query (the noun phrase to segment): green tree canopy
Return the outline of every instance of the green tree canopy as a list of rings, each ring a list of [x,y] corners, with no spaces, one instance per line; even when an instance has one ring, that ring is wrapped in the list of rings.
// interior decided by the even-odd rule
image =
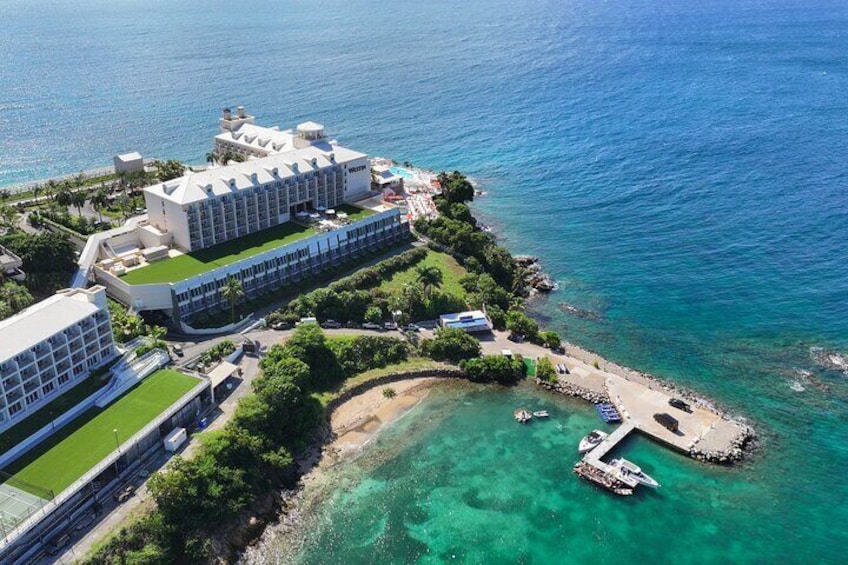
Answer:
[[[497,382],[501,384],[512,384],[523,378],[526,372],[526,366],[520,358],[501,355],[489,355],[482,357],[469,359],[461,362],[460,366],[466,374],[470,380],[478,382]]]
[[[442,328],[436,331],[435,338],[426,340],[422,344],[422,350],[424,354],[436,360],[458,363],[463,360],[479,356],[481,350],[479,341],[461,329],[451,328]]]

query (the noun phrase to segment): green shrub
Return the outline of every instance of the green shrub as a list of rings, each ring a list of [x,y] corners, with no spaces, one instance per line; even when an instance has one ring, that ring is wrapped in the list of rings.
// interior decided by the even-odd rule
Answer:
[[[480,356],[480,344],[478,340],[461,329],[451,328],[444,328],[437,330],[434,338],[422,341],[421,348],[423,354],[437,361],[446,361],[457,363],[463,360]]]
[[[461,362],[460,366],[470,380],[478,382],[497,382],[501,384],[512,384],[525,377],[526,366],[520,358],[514,358],[501,355],[492,355],[476,358],[468,359]]]
[[[199,356],[198,361],[201,364],[207,366],[219,361],[234,352],[236,348],[235,344],[230,340],[224,340],[204,352]]]
[[[537,360],[535,371],[535,376],[540,379],[547,382],[553,383],[557,383],[557,374],[553,364],[548,357],[544,357]]]

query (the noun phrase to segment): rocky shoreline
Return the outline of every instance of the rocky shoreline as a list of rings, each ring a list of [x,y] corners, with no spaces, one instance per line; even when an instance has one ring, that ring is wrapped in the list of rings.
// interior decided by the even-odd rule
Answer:
[[[548,293],[554,291],[557,287],[556,283],[551,276],[543,272],[539,257],[528,255],[514,255],[513,260],[524,272],[524,280],[526,292],[530,295],[537,293]]]

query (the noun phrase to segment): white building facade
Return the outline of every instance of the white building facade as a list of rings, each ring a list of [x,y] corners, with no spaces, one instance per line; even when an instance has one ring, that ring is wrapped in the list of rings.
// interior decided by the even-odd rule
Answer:
[[[119,277],[98,266],[94,268],[96,280],[107,287],[111,295],[137,311],[160,310],[169,312],[172,318],[184,320],[194,315],[229,307],[220,290],[232,276],[241,282],[247,298],[258,296],[290,283],[296,283],[358,256],[407,241],[410,236],[408,223],[402,220],[399,209],[390,209],[372,215],[338,229],[316,234],[180,281],[133,285],[128,284]]]
[[[366,196],[370,190],[370,165],[367,155],[325,140],[322,125],[309,122],[298,126],[298,132],[285,134],[292,142],[269,147],[279,147],[280,151],[256,151],[248,161],[214,168],[148,187],[144,190],[149,223],[158,229],[172,234],[174,244],[185,251],[195,251],[286,222],[297,212],[310,209],[328,209]],[[253,127],[251,123],[245,122],[238,128]],[[249,137],[254,143],[259,138]]]
[[[100,285],[87,289],[68,289],[40,302],[9,318],[0,322],[0,431],[7,429],[25,418],[52,400],[86,379],[92,371],[111,361],[117,355],[107,306],[106,289]]]

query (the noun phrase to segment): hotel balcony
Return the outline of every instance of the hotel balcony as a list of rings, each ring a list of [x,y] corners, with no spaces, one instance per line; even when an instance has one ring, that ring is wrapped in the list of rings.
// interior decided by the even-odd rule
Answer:
[[[10,378],[3,380],[3,389],[8,392],[8,391],[12,390],[21,385],[21,380],[18,376],[13,378]]]

